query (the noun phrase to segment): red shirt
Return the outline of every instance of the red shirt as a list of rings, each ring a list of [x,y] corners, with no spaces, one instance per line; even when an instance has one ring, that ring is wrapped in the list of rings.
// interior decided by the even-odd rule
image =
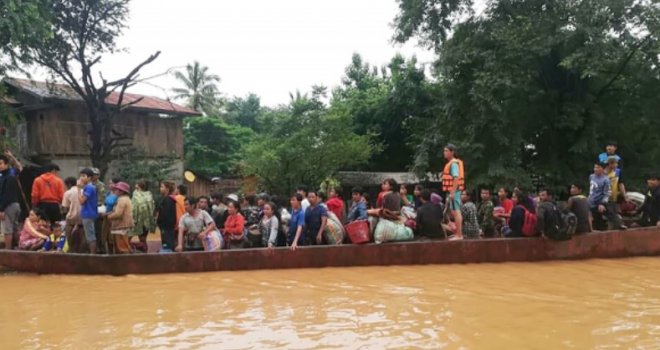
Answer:
[[[226,219],[223,233],[227,236],[227,234],[236,236],[243,235],[244,228],[245,224],[245,220],[243,216],[237,213],[238,214],[229,215]]]
[[[507,199],[502,200],[500,204],[504,209],[506,214],[510,214],[512,212],[514,205],[512,200],[507,198]]]
[[[336,197],[329,199],[326,203],[328,210],[332,212],[341,220],[343,219],[343,210],[344,204],[342,200],[337,197]]]
[[[64,194],[64,182],[59,177],[52,173],[46,173],[34,179],[31,195],[32,203],[34,207],[40,202],[61,204],[62,202]]]
[[[376,204],[377,208],[382,208],[383,206],[383,201],[384,197],[388,192],[383,191],[378,194]]]

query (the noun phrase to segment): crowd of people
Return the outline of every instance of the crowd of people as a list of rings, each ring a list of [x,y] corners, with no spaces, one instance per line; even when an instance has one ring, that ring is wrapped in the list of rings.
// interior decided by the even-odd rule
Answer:
[[[595,230],[627,229],[621,216],[627,196],[622,174],[622,162],[615,143],[611,143],[595,162],[586,196],[580,183],[571,184],[569,201],[559,205],[550,190],[542,189],[534,197],[517,188],[467,190],[464,164],[456,155],[456,146],[449,144],[444,148],[445,166],[440,189],[425,188],[422,184],[399,184],[393,179],[384,180],[374,202],[366,191],[358,187],[352,188],[350,201],[343,201],[341,188],[329,188],[326,193],[300,186],[288,199],[267,194],[245,195],[215,193],[197,198],[187,195],[187,188],[172,181],[160,181],[157,202],[143,180],[131,185],[119,179],[112,179],[107,190],[96,168],[84,168],[78,178],[70,177],[63,180],[59,177],[60,167],[50,163],[32,185],[29,211],[21,224],[21,200],[28,204],[17,176],[23,168],[10,151],[0,156],[0,230],[5,239],[5,248],[27,250],[124,254],[148,250],[147,234],[158,231],[161,238],[161,252],[174,252],[287,246],[294,250],[301,246],[372,242],[379,243],[417,239],[442,239],[455,240],[500,237],[523,237],[542,236],[558,240]],[[647,176],[648,191],[644,202],[631,210],[641,215],[635,225],[660,227],[660,176],[656,173]]]

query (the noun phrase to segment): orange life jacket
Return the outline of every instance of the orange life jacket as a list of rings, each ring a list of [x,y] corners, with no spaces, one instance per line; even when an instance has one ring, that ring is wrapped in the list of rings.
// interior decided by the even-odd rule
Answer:
[[[464,179],[465,179],[464,171],[463,162],[459,159],[454,158],[446,164],[443,172],[442,179],[442,186],[443,192],[450,192],[453,190],[454,182],[454,178],[451,174],[451,168],[452,164],[457,163],[459,170],[459,175],[456,179],[458,183],[457,190],[460,191],[464,191],[465,189]]]

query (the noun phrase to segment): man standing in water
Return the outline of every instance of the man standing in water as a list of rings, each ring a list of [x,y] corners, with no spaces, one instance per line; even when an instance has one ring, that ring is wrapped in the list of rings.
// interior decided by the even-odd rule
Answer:
[[[455,157],[456,147],[452,144],[447,144],[444,149],[444,157],[447,161],[442,176],[442,184],[443,192],[447,193],[447,205],[452,214],[456,227],[456,234],[449,239],[451,240],[463,240],[462,228],[461,199],[461,192],[464,191],[464,171],[463,162],[459,159]]]

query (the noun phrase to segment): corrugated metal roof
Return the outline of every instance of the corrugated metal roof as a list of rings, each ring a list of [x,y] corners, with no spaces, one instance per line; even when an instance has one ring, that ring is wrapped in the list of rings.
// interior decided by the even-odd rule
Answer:
[[[72,88],[67,85],[34,81],[25,79],[5,78],[5,82],[19,89],[43,99],[47,99],[73,101],[82,101],[82,99]],[[202,114],[194,110],[160,98],[129,93],[124,94],[123,104],[130,103],[142,98],[139,102],[128,107],[128,109],[144,110],[159,113],[179,115],[200,115]],[[117,104],[119,97],[119,93],[113,91],[106,99],[106,103],[112,105]]]

